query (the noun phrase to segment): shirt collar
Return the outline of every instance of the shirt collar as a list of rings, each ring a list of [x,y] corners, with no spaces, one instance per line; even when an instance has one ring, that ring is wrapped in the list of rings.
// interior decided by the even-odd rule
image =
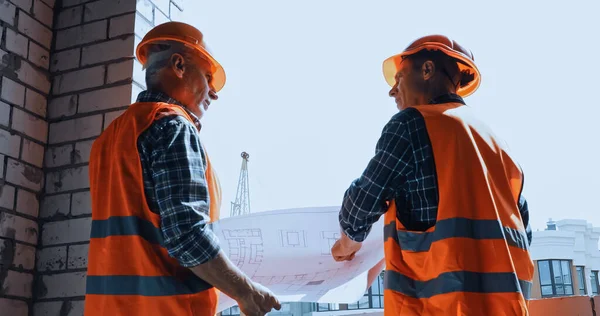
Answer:
[[[430,100],[430,104],[454,103],[460,103],[464,105],[466,105],[464,99],[460,96],[456,94],[452,93],[447,93],[449,94],[444,94],[436,97]]]
[[[185,106],[180,102],[172,98],[168,95],[162,92],[153,90],[155,91],[146,90],[139,93],[136,102],[159,102],[177,105],[184,109],[193,120],[199,131],[201,128],[201,124],[199,118],[195,114],[188,110],[186,106]]]

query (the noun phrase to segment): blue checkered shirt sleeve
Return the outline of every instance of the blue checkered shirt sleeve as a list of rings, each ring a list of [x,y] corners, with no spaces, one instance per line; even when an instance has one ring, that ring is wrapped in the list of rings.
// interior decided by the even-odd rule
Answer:
[[[406,123],[401,120],[399,115],[395,115],[385,126],[376,146],[376,153],[370,161],[362,175],[354,181],[345,193],[339,216],[341,228],[350,239],[359,242],[364,241],[369,233],[372,226],[387,210],[387,201],[393,199],[397,187],[400,183],[402,175],[412,169],[413,153],[411,146],[410,134]]]
[[[207,183],[205,177],[205,154],[201,145],[199,137],[194,125],[181,116],[171,116],[157,121],[141,136],[139,144],[144,173],[145,187],[148,201],[151,208],[160,215],[164,244],[171,256],[177,259],[183,267],[192,267],[204,263],[214,258],[220,250],[218,239],[209,226],[209,195]]]

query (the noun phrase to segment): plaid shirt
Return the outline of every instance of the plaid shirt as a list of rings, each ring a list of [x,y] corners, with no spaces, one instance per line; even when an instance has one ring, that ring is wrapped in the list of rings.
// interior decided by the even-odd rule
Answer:
[[[198,132],[200,123],[196,116],[187,111],[195,120],[195,126],[185,118],[180,116],[171,116],[157,120],[138,137],[138,148],[142,166],[145,192],[150,209],[160,215],[164,244],[171,256],[177,259],[183,267],[192,267],[207,262],[216,256],[220,249],[218,239],[209,226],[209,194],[205,174],[206,159]],[[138,95],[137,102],[162,102],[180,105],[180,103],[159,92],[144,91]]]
[[[376,147],[376,154],[370,161],[360,178],[356,179],[345,193],[339,216],[341,228],[350,239],[360,242],[365,240],[372,226],[388,209],[386,202],[395,199],[397,207],[397,217],[408,230],[424,231],[435,225],[439,200],[436,173],[432,147],[426,128],[425,121],[419,111],[413,108],[408,108],[393,116],[384,128]],[[518,204],[530,244],[532,239],[532,233],[529,224],[529,213],[526,199],[522,195]],[[465,104],[459,95],[449,95],[438,98],[430,103],[440,103],[457,102]]]

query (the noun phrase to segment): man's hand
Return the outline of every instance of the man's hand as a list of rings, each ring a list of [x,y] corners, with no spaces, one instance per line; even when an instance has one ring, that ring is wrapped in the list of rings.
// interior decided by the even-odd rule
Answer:
[[[341,233],[342,237],[336,241],[331,250],[331,253],[335,261],[349,261],[354,259],[356,252],[361,249],[362,244],[358,242],[353,241],[342,231]]]
[[[270,290],[258,283],[253,282],[251,291],[243,297],[238,301],[238,305],[241,311],[244,315],[253,316],[262,316],[269,312],[273,309],[280,310],[281,306],[279,301]]]
[[[196,275],[236,301],[241,310],[245,315],[252,316],[263,316],[274,308],[278,311],[281,307],[280,303],[271,291],[259,284],[251,280],[229,260],[221,249],[215,258],[203,264],[190,268]]]

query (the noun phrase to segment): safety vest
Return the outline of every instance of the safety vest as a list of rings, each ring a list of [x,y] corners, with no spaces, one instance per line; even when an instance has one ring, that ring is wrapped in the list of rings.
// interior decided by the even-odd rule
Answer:
[[[135,103],[111,124],[94,143],[92,147],[89,168],[90,185],[92,205],[92,225],[89,249],[85,307],[85,315],[96,316],[202,315],[215,315],[217,303],[217,290],[179,264],[177,260],[169,256],[163,242],[159,215],[151,211],[147,203],[144,190],[142,169],[137,144],[138,137],[157,119],[166,115],[180,115],[193,122],[191,117],[180,106],[163,103]],[[218,179],[207,158],[206,175],[210,197],[210,222],[218,219],[221,199]]]
[[[386,269],[384,281],[384,316],[401,315],[450,315],[497,316],[528,315],[528,304],[534,271],[525,229],[519,212],[518,203],[523,183],[523,173],[504,147],[483,124],[473,117],[468,107],[458,103],[415,106],[424,118],[435,158],[439,195],[437,219],[435,226],[425,231],[410,231],[398,220],[395,202],[391,202],[385,217],[385,251]]]

